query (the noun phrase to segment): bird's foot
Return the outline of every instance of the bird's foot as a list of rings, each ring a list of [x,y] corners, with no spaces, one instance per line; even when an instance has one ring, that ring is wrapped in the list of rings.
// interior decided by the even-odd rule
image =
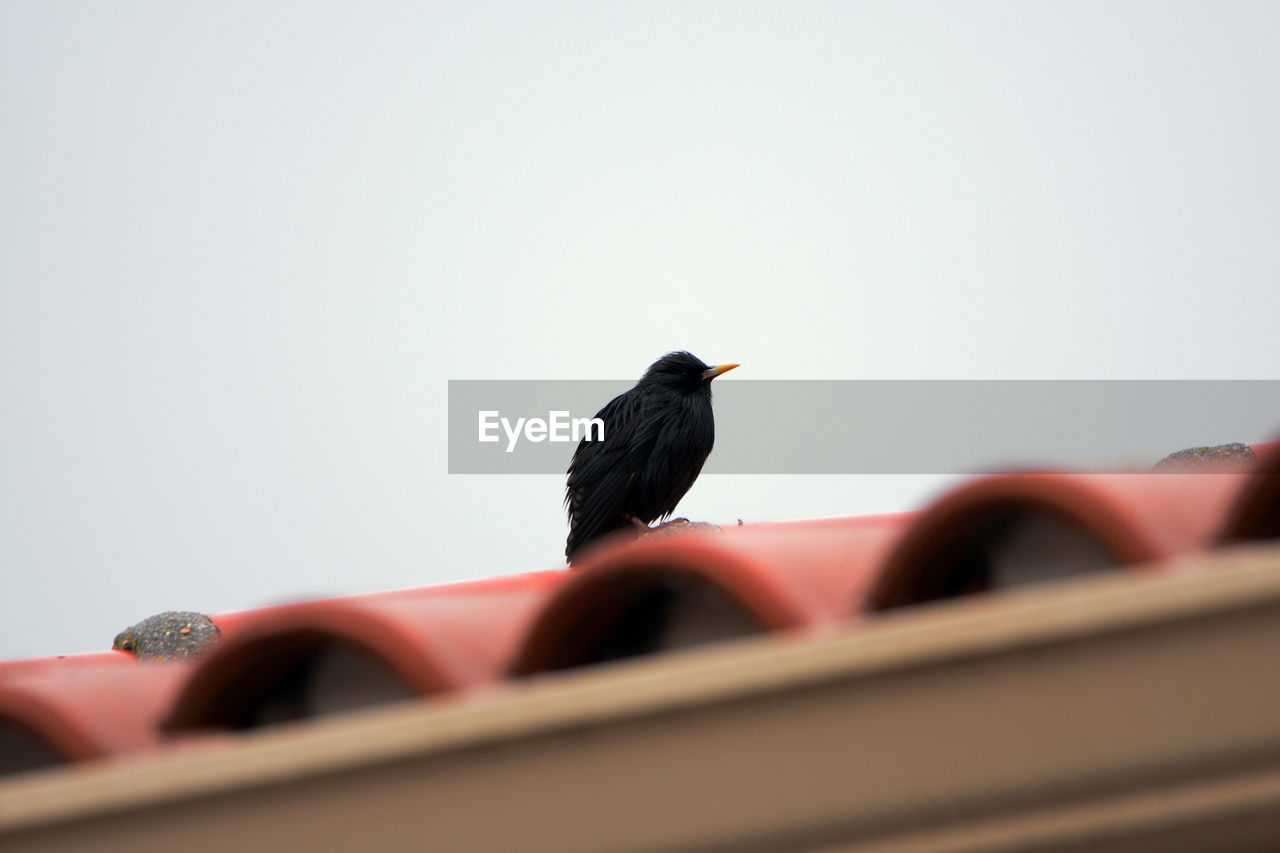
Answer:
[[[637,517],[629,514],[623,513],[622,516],[636,528],[639,530],[644,531],[650,529],[648,524]]]

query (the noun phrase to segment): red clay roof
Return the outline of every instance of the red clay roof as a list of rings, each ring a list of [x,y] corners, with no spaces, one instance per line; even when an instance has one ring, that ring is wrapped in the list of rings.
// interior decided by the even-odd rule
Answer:
[[[121,651],[0,663],[0,772],[124,754],[188,739],[421,696],[466,701],[479,689],[496,689],[513,679],[764,632],[818,631],[887,609],[1016,583],[1026,565],[1062,563],[1066,574],[1111,568],[1158,571],[1168,558],[1243,541],[1280,537],[1280,444],[1255,445],[1260,461],[1252,469],[1215,473],[1011,473],[972,478],[917,512],[748,525],[605,545],[576,568],[276,606],[213,616],[224,636],[210,653],[195,662],[145,663]]]

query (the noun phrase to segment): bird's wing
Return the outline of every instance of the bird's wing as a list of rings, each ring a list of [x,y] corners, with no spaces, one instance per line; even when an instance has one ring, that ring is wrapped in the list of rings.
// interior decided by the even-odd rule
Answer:
[[[714,422],[709,405],[705,410],[688,411],[683,417],[668,417],[654,420],[655,434],[648,460],[641,472],[637,488],[654,500],[651,509],[655,517],[667,518],[696,480],[714,445]]]
[[[644,459],[647,455],[644,418],[636,395],[627,392],[614,399],[595,415],[604,422],[604,441],[581,441],[569,466],[565,500],[570,520],[569,551],[574,551],[583,544],[610,530],[624,525],[625,521],[619,518]]]

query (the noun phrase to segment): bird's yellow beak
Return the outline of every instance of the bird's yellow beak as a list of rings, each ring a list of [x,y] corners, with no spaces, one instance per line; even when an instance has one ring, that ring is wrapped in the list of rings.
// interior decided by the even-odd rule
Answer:
[[[703,380],[710,380],[741,365],[735,363],[715,365],[710,367],[702,373]]]

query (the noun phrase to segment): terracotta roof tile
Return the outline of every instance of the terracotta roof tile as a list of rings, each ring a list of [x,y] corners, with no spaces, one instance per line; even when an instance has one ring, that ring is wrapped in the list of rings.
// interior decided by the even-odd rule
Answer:
[[[1090,474],[1014,472],[972,478],[913,513],[756,524],[643,538],[602,547],[576,568],[274,606],[212,616],[223,635],[213,650],[194,663],[145,664],[120,651],[0,663],[0,752],[14,756],[3,769],[9,772],[148,749],[168,741],[330,714],[364,706],[455,692],[569,668],[769,632],[823,630],[878,611],[953,596],[1132,566],[1141,571],[1160,571],[1168,558],[1246,540],[1280,537],[1280,443],[1253,446],[1260,462],[1247,472]]]
[[[471,582],[295,603],[213,618],[227,636],[198,666],[183,688],[165,724],[172,730],[254,727],[271,722],[317,716],[372,704],[447,691],[498,679],[534,612],[565,572],[542,572]]]
[[[1248,477],[1243,474],[1138,474],[1014,473],[977,478],[944,495],[925,511],[889,557],[866,603],[869,610],[882,610],[1021,582],[1014,576],[1030,565],[1047,566],[1056,554],[1067,557],[1074,566],[1098,570],[1119,566],[1146,564],[1211,546],[1222,525],[1228,507]]]
[[[159,724],[192,667],[189,663],[142,663],[122,652],[32,662],[25,667],[6,666],[0,673],[0,767],[0,772],[10,773],[68,761],[79,761],[152,748],[161,742]]]
[[[750,525],[726,528],[722,533],[693,533],[678,537],[644,538],[596,553],[545,605],[511,666],[513,674],[526,675],[755,633],[817,626],[846,618],[869,585],[884,555],[908,526],[914,514],[903,514]]]

